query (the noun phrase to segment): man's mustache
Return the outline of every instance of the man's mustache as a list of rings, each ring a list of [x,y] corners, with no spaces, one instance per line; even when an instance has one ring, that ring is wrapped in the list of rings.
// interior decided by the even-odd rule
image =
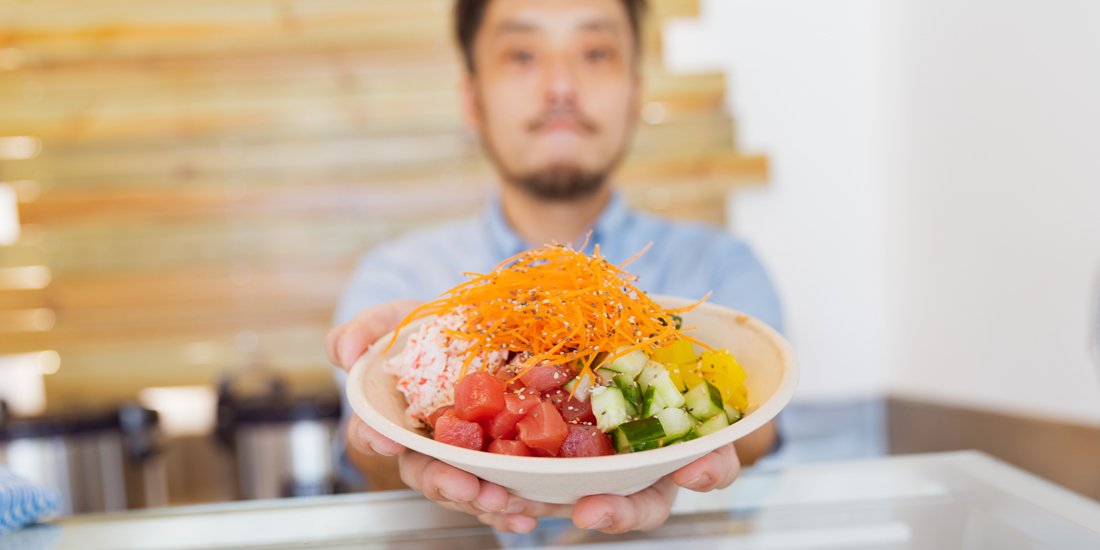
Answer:
[[[577,109],[553,109],[545,111],[528,124],[528,131],[538,131],[553,121],[561,118],[571,119],[586,133],[592,133],[596,131],[598,126],[592,119]]]

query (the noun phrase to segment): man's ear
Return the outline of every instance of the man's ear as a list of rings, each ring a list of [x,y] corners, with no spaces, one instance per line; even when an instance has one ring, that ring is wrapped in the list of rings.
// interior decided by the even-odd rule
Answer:
[[[482,125],[483,115],[480,105],[480,100],[473,74],[469,72],[464,72],[461,78],[460,86],[460,100],[464,119],[468,126],[475,132],[480,133]]]

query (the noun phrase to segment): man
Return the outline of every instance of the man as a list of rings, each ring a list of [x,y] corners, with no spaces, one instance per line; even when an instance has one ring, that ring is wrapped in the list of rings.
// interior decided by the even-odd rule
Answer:
[[[641,98],[639,30],[644,0],[458,0],[456,7],[456,28],[466,67],[462,91],[465,114],[499,173],[501,186],[482,217],[416,233],[378,247],[363,258],[336,314],[338,323],[325,342],[332,362],[347,369],[372,342],[393,328],[414,303],[404,299],[429,300],[464,280],[463,272],[486,272],[502,260],[530,247],[554,242],[579,243],[588,232],[610,262],[620,263],[652,241],[652,249],[629,268],[639,277],[638,286],[648,292],[697,297],[713,290],[711,301],[745,311],[779,328],[781,323],[778,302],[765,271],[745,245],[719,231],[695,224],[678,224],[630,211],[611,187],[609,177],[624,154],[638,118]],[[404,449],[379,435],[351,414],[347,431],[349,457],[360,464],[370,463],[362,455],[398,455],[401,481],[443,505],[465,511],[500,530],[522,532],[534,529],[538,516],[570,516],[578,527],[614,532],[654,528],[666,520],[678,486],[705,491],[730,485],[739,472],[741,460],[749,464],[772,449],[776,429],[770,424],[737,443],[705,456],[637,494],[626,497],[596,494],[568,507],[531,502],[509,495],[500,487],[422,455]]]

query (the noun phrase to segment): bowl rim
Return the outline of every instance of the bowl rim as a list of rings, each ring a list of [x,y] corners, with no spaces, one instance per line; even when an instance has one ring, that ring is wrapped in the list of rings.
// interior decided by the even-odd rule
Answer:
[[[777,346],[783,368],[779,385],[771,398],[730,426],[694,440],[647,451],[592,457],[529,457],[506,455],[468,449],[436,441],[392,421],[373,406],[367,398],[363,379],[370,363],[383,354],[385,344],[393,335],[393,330],[375,342],[354,364],[348,375],[345,389],[349,403],[356,414],[373,429],[410,450],[450,463],[466,464],[488,469],[557,475],[582,472],[605,473],[657,465],[702,455],[747,435],[774,418],[791,400],[798,383],[799,370],[792,348],[785,338],[773,328],[753,317],[733,309],[710,303],[702,303],[697,308],[727,315],[735,315],[751,328],[764,333]],[[663,306],[671,308],[693,304],[694,300],[654,294],[651,298]],[[415,330],[424,319],[406,326],[402,332]]]

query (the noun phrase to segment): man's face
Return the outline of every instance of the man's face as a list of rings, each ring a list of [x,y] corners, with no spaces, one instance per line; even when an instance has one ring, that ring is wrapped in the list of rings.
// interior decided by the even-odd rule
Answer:
[[[474,71],[465,87],[468,116],[505,180],[543,199],[566,200],[593,193],[602,185],[623,154],[637,118],[640,89],[631,24],[621,0],[497,0],[489,3],[474,46]]]

